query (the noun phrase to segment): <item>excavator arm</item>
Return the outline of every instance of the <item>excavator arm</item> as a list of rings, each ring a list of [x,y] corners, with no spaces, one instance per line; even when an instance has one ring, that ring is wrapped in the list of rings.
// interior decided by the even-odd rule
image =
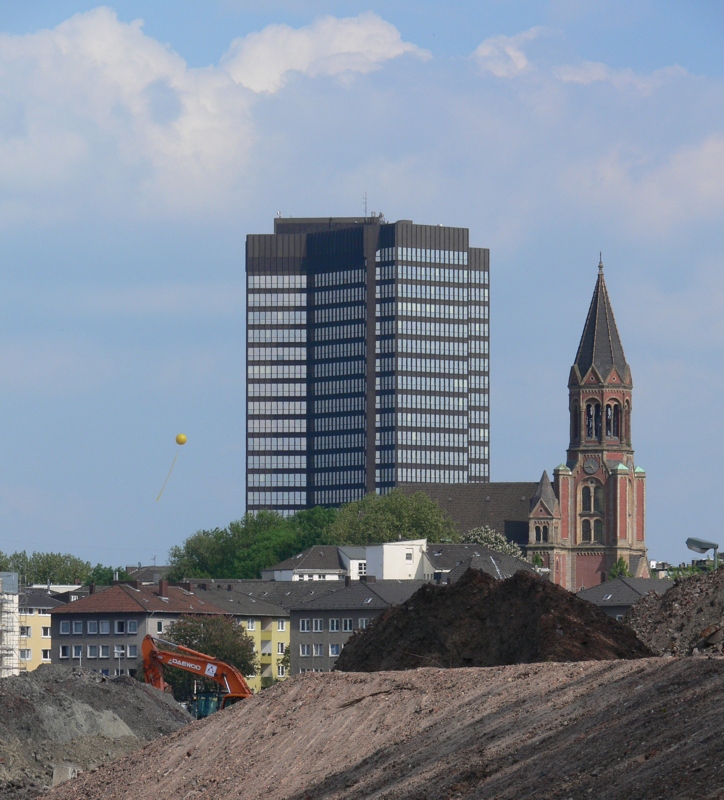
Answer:
[[[233,666],[207,655],[181,645],[148,635],[143,640],[142,649],[144,676],[146,682],[163,691],[168,688],[163,678],[163,666],[173,666],[191,673],[200,678],[204,678],[217,682],[225,691],[221,707],[237,700],[251,697],[253,694],[242,674]],[[158,649],[157,642],[172,647],[172,651]]]

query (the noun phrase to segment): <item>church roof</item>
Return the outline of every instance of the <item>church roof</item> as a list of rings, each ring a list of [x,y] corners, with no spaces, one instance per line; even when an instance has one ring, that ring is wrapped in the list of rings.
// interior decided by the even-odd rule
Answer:
[[[533,510],[539,501],[542,501],[551,514],[555,513],[557,505],[557,499],[548,475],[544,469],[542,477],[530,502],[530,509]]]
[[[593,365],[603,380],[607,379],[612,369],[616,368],[622,380],[626,380],[628,367],[615,321],[604,278],[602,261],[600,262],[598,278],[576,357],[575,363],[582,378]]]

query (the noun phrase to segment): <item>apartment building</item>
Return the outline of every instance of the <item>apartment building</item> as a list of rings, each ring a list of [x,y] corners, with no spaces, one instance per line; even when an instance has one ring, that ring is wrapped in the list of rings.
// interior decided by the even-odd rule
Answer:
[[[19,674],[19,595],[18,574],[13,572],[0,572],[0,678]]]
[[[52,645],[50,611],[55,608],[63,607],[65,603],[48,594],[47,590],[28,589],[19,592],[19,605],[18,610],[19,624],[18,662],[20,671],[31,671],[44,663],[51,663]]]

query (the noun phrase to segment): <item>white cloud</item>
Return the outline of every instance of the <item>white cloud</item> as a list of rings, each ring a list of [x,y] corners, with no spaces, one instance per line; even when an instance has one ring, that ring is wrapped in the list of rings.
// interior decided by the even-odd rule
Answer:
[[[291,72],[300,72],[310,76],[337,75],[350,72],[367,73],[379,68],[386,61],[407,53],[426,59],[430,54],[408,42],[403,42],[399,30],[370,11],[353,18],[339,19],[329,16],[318,19],[310,25],[299,29],[294,29],[287,25],[270,25],[261,31],[233,41],[221,64],[236,82],[256,92],[275,92],[282,88]]]
[[[541,33],[545,32],[545,28],[538,26],[513,36],[497,35],[485,39],[474,51],[473,56],[483,70],[488,71],[501,78],[512,78],[530,71],[531,66],[527,57],[523,51],[522,45],[537,38]]]
[[[713,135],[696,144],[683,146],[673,151],[663,163],[653,163],[643,150],[639,157],[625,157],[618,151],[611,152],[589,164],[578,164],[568,170],[563,179],[565,188],[577,197],[584,205],[606,206],[611,214],[619,219],[622,225],[642,237],[669,235],[682,227],[719,218],[724,214],[724,135]]]
[[[585,61],[577,65],[561,65],[553,69],[553,75],[564,83],[587,85],[598,82],[607,82],[619,89],[632,88],[642,94],[647,95],[674,79],[688,74],[686,70],[677,65],[657,70],[649,74],[640,74],[630,69],[614,69],[603,63]]]

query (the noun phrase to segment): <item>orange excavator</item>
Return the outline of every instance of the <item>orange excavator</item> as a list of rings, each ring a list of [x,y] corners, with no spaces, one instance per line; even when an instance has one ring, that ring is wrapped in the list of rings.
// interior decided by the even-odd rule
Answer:
[[[172,666],[189,672],[200,678],[206,678],[219,684],[223,691],[218,693],[202,693],[196,700],[197,718],[206,716],[213,711],[224,708],[238,701],[254,696],[243,676],[235,667],[213,657],[178,644],[148,635],[142,641],[142,651],[145,682],[163,691],[171,690],[162,677],[164,666]],[[173,651],[162,650],[157,647],[157,642],[173,648]]]

